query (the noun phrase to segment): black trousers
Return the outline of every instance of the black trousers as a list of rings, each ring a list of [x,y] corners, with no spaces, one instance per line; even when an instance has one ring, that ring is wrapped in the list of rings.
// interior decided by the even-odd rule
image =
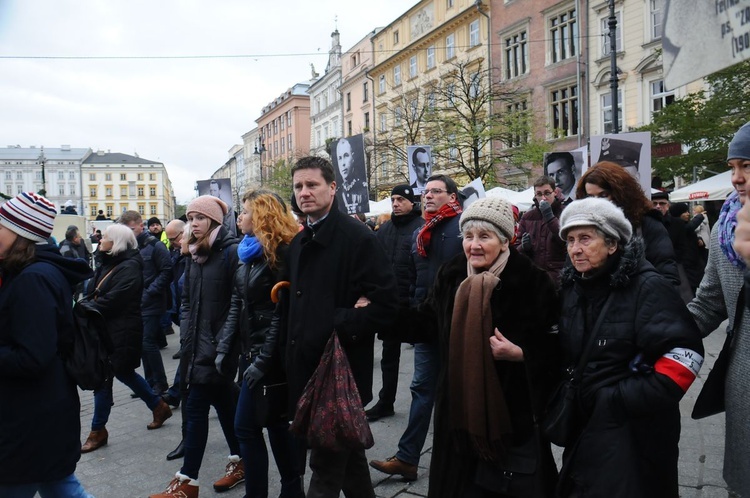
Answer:
[[[374,490],[364,449],[356,450],[333,451],[319,448],[312,448],[310,454],[310,466],[312,473],[306,498],[339,498],[341,490],[346,498],[375,498]]]
[[[395,402],[397,390],[399,369],[401,350],[401,341],[383,341],[381,366],[383,386],[379,393],[379,404],[388,407],[392,408]]]

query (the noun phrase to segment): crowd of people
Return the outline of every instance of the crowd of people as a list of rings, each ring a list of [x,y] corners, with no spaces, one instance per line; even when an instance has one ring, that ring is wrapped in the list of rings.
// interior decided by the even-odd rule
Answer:
[[[23,192],[0,207],[0,497],[90,497],[74,474],[79,455],[108,445],[113,378],[127,385],[152,414],[146,429],[159,430],[181,404],[183,441],[166,458],[183,460],[164,490],[150,498],[196,498],[209,429],[209,410],[214,407],[229,453],[227,465],[212,487],[218,493],[244,484],[246,498],[267,498],[269,490],[269,456],[264,429],[280,476],[282,498],[375,497],[364,446],[314,446],[289,429],[297,408],[334,334],[346,356],[361,406],[353,406],[371,421],[393,416],[402,344],[415,344],[409,416],[394,454],[368,463],[379,472],[417,481],[420,460],[434,416],[428,497],[678,497],[679,402],[701,370],[704,338],[728,318],[732,335],[725,385],[726,433],[724,476],[733,497],[750,496],[750,430],[746,421],[750,321],[747,261],[750,256],[750,122],[731,141],[727,158],[735,191],[726,201],[712,231],[703,212],[659,194],[649,200],[632,177],[616,163],[597,162],[563,192],[556,177],[542,176],[534,182],[534,206],[522,216],[503,198],[480,198],[464,208],[455,180],[440,174],[427,177],[421,195],[408,183],[391,189],[392,216],[370,226],[340,209],[333,165],[323,157],[304,157],[292,167],[292,202],[264,189],[245,192],[237,222],[227,226],[230,208],[217,196],[203,195],[188,203],[185,220],[145,220],[130,210],[101,232],[93,265],[77,227],[70,227],[60,247],[50,240],[56,210],[40,195]],[[91,432],[81,446],[79,392],[63,366],[73,340],[72,302],[76,294],[105,317],[112,344],[112,378],[95,392]],[[549,417],[556,390],[575,386],[560,469],[553,458]],[[174,322],[180,330],[179,366],[170,387],[160,351]],[[376,335],[382,342],[382,388],[372,406],[374,354]],[[311,472],[306,492],[303,476],[308,465]]]

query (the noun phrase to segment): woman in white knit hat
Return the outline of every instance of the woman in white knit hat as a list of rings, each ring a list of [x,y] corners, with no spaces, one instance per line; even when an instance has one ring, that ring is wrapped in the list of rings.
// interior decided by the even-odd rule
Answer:
[[[420,328],[436,331],[441,359],[434,416],[434,436],[428,496],[451,498],[463,496],[501,497],[508,496],[552,496],[557,474],[549,443],[540,440],[535,421],[540,415],[557,376],[556,335],[549,333],[557,319],[558,305],[554,285],[548,275],[510,245],[514,232],[514,218],[511,204],[501,198],[481,198],[463,212],[459,223],[463,239],[463,253],[446,263],[438,272],[433,291],[415,319]]]
[[[82,498],[89,497],[73,473],[80,456],[80,402],[76,384],[66,373],[62,358],[72,343],[73,331],[72,299],[74,286],[92,276],[93,272],[84,261],[64,258],[56,246],[47,242],[51,234],[56,213],[54,205],[48,199],[33,193],[22,193],[0,205],[0,407],[0,497],[31,498],[38,492],[42,498],[62,497]]]
[[[565,446],[558,490],[559,496],[601,496],[629,498],[675,498],[679,497],[677,471],[680,419],[679,402],[695,378],[702,363],[703,350],[699,333],[675,287],[644,258],[643,240],[633,236],[633,228],[621,209],[605,199],[591,197],[570,203],[562,213],[560,235],[566,241],[569,260],[561,275],[560,354],[563,368],[580,387],[576,399],[578,409],[575,427],[554,441]]]

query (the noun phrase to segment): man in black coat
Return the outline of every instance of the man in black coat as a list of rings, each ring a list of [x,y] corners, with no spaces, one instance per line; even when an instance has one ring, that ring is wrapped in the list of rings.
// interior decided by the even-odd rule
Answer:
[[[289,388],[291,406],[295,406],[319,362],[327,342],[335,329],[346,353],[363,405],[372,400],[374,333],[391,326],[397,309],[397,290],[395,277],[382,248],[371,231],[363,224],[341,212],[337,205],[333,166],[327,160],[317,157],[303,157],[292,169],[294,195],[300,209],[307,219],[304,229],[293,239],[289,251],[288,272],[290,283],[289,312],[286,329],[281,331],[280,346],[284,356]],[[335,451],[313,447],[310,456],[311,478],[307,497],[338,497],[342,489],[347,497],[368,498],[375,497],[364,449]]]
[[[399,306],[406,308],[409,306],[410,268],[412,234],[424,224],[419,207],[415,207],[415,193],[412,187],[404,184],[395,186],[391,192],[392,212],[391,219],[382,226],[376,233],[377,238],[381,243],[392,266],[397,280]],[[366,412],[369,421],[374,421],[394,414],[394,404],[396,396],[401,348],[401,340],[383,340],[381,366],[383,385],[378,397],[378,402]]]

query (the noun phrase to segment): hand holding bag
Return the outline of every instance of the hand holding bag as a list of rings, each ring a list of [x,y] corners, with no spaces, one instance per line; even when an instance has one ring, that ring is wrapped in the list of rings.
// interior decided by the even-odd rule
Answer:
[[[334,331],[325,348],[317,368],[308,382],[297,404],[295,416],[290,428],[293,433],[305,439],[310,447],[333,450],[352,449],[368,449],[374,445],[374,441],[354,378],[345,352],[341,346],[336,332]]]

